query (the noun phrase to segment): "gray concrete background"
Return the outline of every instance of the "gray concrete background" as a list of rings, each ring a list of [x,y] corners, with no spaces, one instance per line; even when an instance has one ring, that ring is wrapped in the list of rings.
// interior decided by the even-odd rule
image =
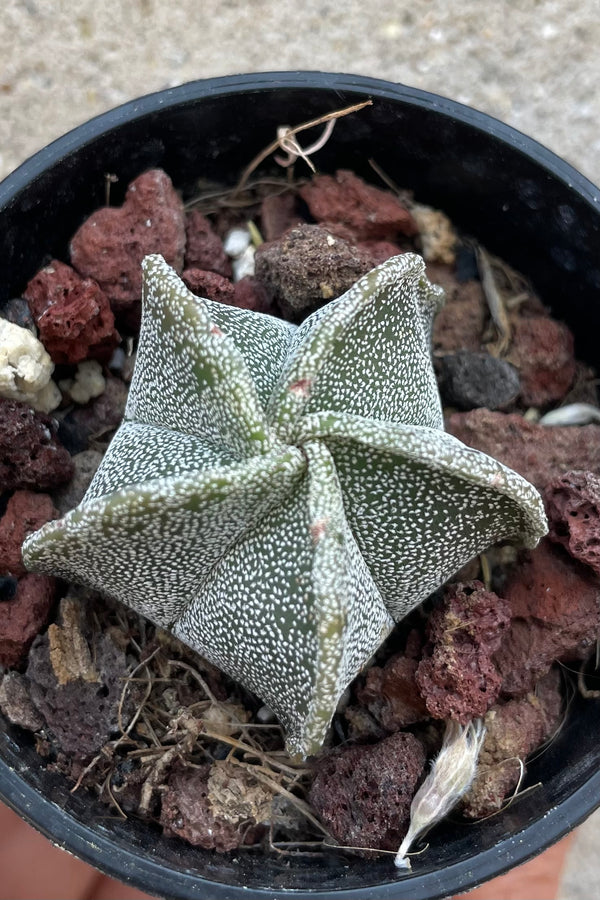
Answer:
[[[139,95],[197,78],[241,72],[304,68],[366,74],[412,85],[448,96],[497,116],[548,146],[598,184],[600,180],[600,0],[381,0],[375,3],[280,0],[180,0],[164,4],[154,0],[20,0],[2,0],[0,20],[0,178],[42,146],[92,116]],[[600,867],[597,848],[600,840],[600,813],[581,828],[565,872],[560,900],[600,899]]]

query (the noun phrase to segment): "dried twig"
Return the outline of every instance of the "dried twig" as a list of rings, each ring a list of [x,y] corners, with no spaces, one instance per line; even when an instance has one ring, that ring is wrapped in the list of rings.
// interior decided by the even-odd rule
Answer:
[[[244,170],[233,193],[233,197],[245,188],[250,176],[262,162],[278,149],[283,149],[286,153],[290,150],[298,156],[304,156],[309,152],[313,152],[310,147],[303,151],[293,139],[300,133],[314,127],[356,112],[372,104],[371,99],[357,104],[319,116],[318,118],[309,120],[293,127],[281,126],[277,131],[277,138],[255,156]],[[316,146],[320,147],[324,144],[318,141]]]
[[[588,688],[585,682],[585,661],[578,671],[578,677],[577,684],[579,692],[585,699],[596,699],[600,697],[600,690],[597,690]]]

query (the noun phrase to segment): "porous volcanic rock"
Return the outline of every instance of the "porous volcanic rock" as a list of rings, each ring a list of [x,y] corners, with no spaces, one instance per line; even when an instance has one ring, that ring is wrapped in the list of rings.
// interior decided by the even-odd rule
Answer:
[[[141,262],[147,254],[160,253],[176,271],[181,272],[183,266],[185,242],[185,225],[183,204],[166,173],[159,169],[151,169],[140,175],[128,186],[123,207],[102,207],[91,215],[80,227],[73,237],[70,246],[71,263],[82,276],[95,279],[108,297],[114,312],[120,312],[141,300],[142,282]]]
[[[239,308],[265,313],[272,315],[276,315],[277,311],[274,303],[269,293],[263,283],[253,275],[246,275],[238,281],[234,283],[234,305]]]
[[[483,716],[499,695],[502,678],[491,657],[499,648],[510,619],[509,606],[493,592],[486,590],[482,582],[474,581],[468,584],[455,583],[446,587],[443,603],[430,614],[428,625],[429,642],[416,673],[416,682],[429,714],[440,719],[452,718],[465,726],[473,718]]]
[[[286,193],[269,195],[262,200],[260,214],[262,237],[267,243],[278,239],[290,228],[303,223],[303,219],[297,211],[297,201],[295,196],[290,192]]]
[[[83,278],[71,267],[57,260],[52,260],[50,264],[41,269],[28,284],[24,292],[39,332],[39,338],[55,363],[76,363],[89,358],[108,361],[121,338],[115,328],[114,317],[107,296],[92,278]]]
[[[435,355],[440,355],[462,351],[478,352],[482,348],[486,311],[481,283],[475,280],[459,282],[450,266],[429,263],[426,268],[428,276],[432,283],[441,285],[445,293],[445,303],[434,319],[432,343]]]
[[[199,268],[186,268],[182,274],[182,279],[186,285],[196,296],[231,305],[234,305],[234,287],[231,281],[216,272],[212,271],[203,270]]]
[[[600,475],[583,471],[571,471],[547,485],[544,495],[545,504],[550,526],[549,536],[552,540],[565,546],[571,555],[592,568],[596,574],[600,577]]]
[[[569,470],[578,469],[600,474],[600,426],[593,424],[576,427],[549,427],[528,422],[520,415],[491,411],[483,408],[461,413],[454,413],[446,420],[446,429],[464,443],[493,457],[516,471],[541,490],[549,483]]]
[[[44,575],[28,574],[19,579],[15,596],[1,604],[0,627],[0,665],[14,668],[23,662],[30,647],[35,638],[48,621],[56,594],[56,584],[55,579]]]
[[[22,558],[21,549],[23,542],[27,536],[40,528],[47,522],[58,517],[60,513],[55,507],[49,495],[21,490],[15,492],[9,500],[4,514],[0,520],[0,575],[8,574],[19,577],[26,573]]]
[[[553,734],[560,722],[562,702],[559,670],[553,669],[537,683],[535,691],[521,698],[498,703],[489,710],[485,717],[486,736],[480,753],[477,773],[474,782],[462,801],[461,810],[468,818],[482,818],[499,810],[507,796],[517,786],[527,756]]]
[[[316,225],[300,225],[287,231],[279,240],[259,246],[255,256],[255,273],[282,307],[294,314],[307,312],[343,294],[364,274],[372,268],[371,256],[342,238],[335,236],[326,228]]]
[[[121,724],[126,728],[133,707],[131,691],[126,691],[122,705],[123,687],[128,668],[125,652],[116,645],[109,634],[94,634],[90,648],[84,645],[85,638],[80,631],[75,642],[63,641],[63,649],[69,656],[69,668],[62,671],[57,663],[56,644],[49,633],[39,635],[30,649],[26,674],[29,681],[31,699],[62,750],[79,758],[85,758],[99,750],[119,729],[119,711]],[[76,652],[83,645],[91,671],[85,671]],[[50,626],[50,632],[61,632],[58,626]],[[79,666],[81,674],[75,675]]]
[[[0,397],[0,492],[24,488],[44,490],[67,482],[73,474],[73,464],[70,455],[57,438],[57,422],[45,414],[36,413],[28,404]]]
[[[424,769],[425,755],[422,743],[411,733],[397,732],[373,745],[348,745],[332,751],[318,758],[314,764],[316,774],[309,795],[310,802],[323,822],[338,842],[344,845],[392,850],[397,849],[408,828],[411,802]]]
[[[364,685],[357,689],[357,701],[387,733],[393,733],[401,728],[427,719],[429,715],[427,708],[418,688],[415,677],[420,657],[420,642],[418,632],[413,632],[409,637],[405,651],[392,656],[383,666],[371,666],[367,671]],[[355,721],[358,716],[354,713]]]
[[[572,559],[563,548],[546,538],[533,550],[524,555],[521,564],[511,572],[504,589],[504,596],[510,608],[511,618],[510,626],[499,649],[493,658],[502,676],[502,694],[509,696],[520,696],[534,689],[537,680],[548,672],[554,661],[583,659],[588,656],[600,633],[600,581],[590,568]]]
[[[417,234],[417,224],[409,211],[390,191],[382,190],[368,184],[351,171],[339,169],[334,176],[326,175],[317,175],[299,189],[300,195],[307,205],[314,219],[319,223],[340,222],[352,231],[356,240],[383,239],[394,240],[399,234],[410,236]]]
[[[232,270],[231,263],[224,249],[222,240],[215,232],[209,221],[199,210],[193,209],[187,214],[185,228],[186,232],[185,269],[198,269],[212,271],[226,278],[231,278]]]
[[[178,769],[169,778],[167,790],[163,796],[160,821],[166,835],[179,837],[193,845],[220,852],[226,852],[253,841],[258,832],[256,827],[248,827],[247,823],[233,823],[215,815],[211,807],[208,781],[211,767],[210,763],[190,769]]]
[[[42,728],[44,724],[43,719],[35,707],[30,697],[28,680],[21,673],[14,671],[8,671],[0,681],[0,709],[10,722],[31,731],[36,731]]]
[[[509,360],[519,369],[521,384],[521,397],[524,404],[536,407],[543,407],[561,400],[572,385],[577,367],[574,356],[574,339],[567,326],[546,316],[529,316],[515,319],[513,323],[512,344]]]

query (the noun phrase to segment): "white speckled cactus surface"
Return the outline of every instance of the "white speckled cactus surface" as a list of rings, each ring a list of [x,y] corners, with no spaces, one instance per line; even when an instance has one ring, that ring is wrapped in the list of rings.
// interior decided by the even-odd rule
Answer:
[[[274,710],[287,730],[289,751],[307,756],[320,749],[340,695],[398,621],[472,557],[499,539],[515,539],[533,547],[547,527],[538,491],[517,474],[445,433],[430,353],[431,324],[443,293],[428,282],[421,257],[408,253],[391,259],[365,276],[343,296],[314,313],[299,327],[272,317],[194,297],[159,255],[144,259],[144,310],[137,361],[125,416],[81,505],[61,519],[48,524],[25,541],[24,556],[28,568],[85,584],[121,600],[164,627],[256,693]]]

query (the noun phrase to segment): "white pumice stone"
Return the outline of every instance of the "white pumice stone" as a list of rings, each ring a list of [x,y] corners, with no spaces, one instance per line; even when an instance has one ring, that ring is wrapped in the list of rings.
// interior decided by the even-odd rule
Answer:
[[[234,259],[239,258],[251,244],[251,236],[250,231],[246,228],[234,228],[229,231],[225,237],[223,243],[224,250],[227,255]]]
[[[99,396],[103,393],[106,387],[106,381],[102,372],[102,367],[97,360],[86,360],[78,364],[74,379],[66,379],[59,382],[61,390],[69,394],[71,400],[76,403],[82,405]]]
[[[232,270],[234,282],[240,281],[243,277],[255,275],[255,246],[249,245],[240,256],[232,260]]]
[[[61,394],[55,383],[50,380],[55,366],[43,345],[29,330],[0,317],[0,396],[27,403],[38,411],[48,413],[55,409],[61,401]]]

